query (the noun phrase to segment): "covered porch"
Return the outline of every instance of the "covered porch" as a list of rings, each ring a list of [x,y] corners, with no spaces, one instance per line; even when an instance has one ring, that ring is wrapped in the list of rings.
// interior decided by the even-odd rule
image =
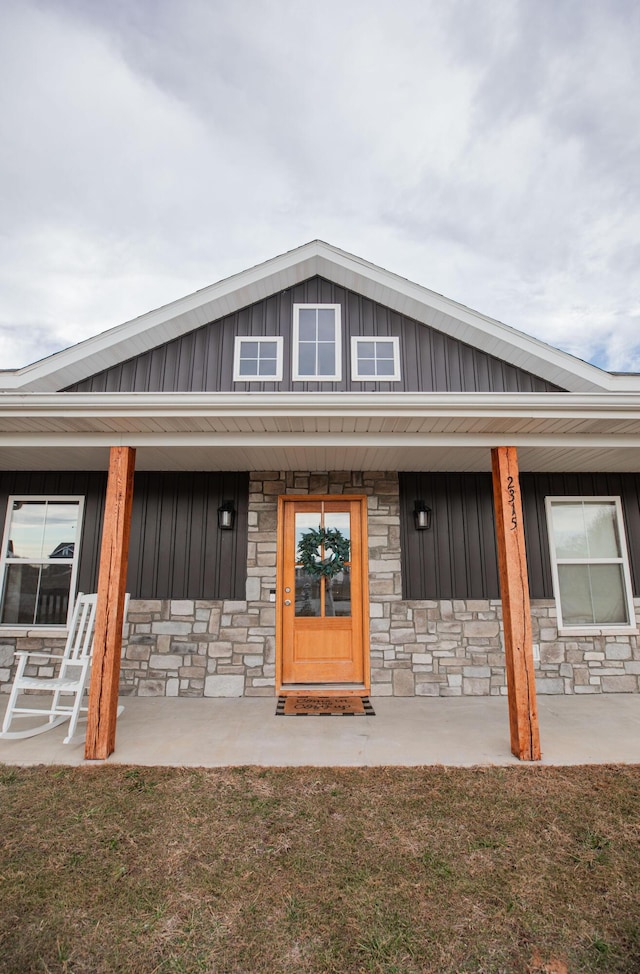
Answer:
[[[297,470],[490,471],[492,458],[496,505],[507,670],[508,698],[427,700],[373,698],[379,717],[340,731],[333,720],[317,740],[313,731],[293,728],[290,720],[272,722],[275,701],[270,686],[251,699],[128,700],[129,728],[139,726],[142,741],[149,726],[158,727],[149,744],[158,751],[144,763],[158,763],[174,747],[167,717],[173,707],[187,730],[176,735],[182,741],[195,734],[223,764],[259,763],[255,748],[266,748],[265,763],[424,763],[501,764],[501,752],[510,764],[508,723],[513,753],[527,761],[538,757],[533,667],[522,517],[519,507],[518,470],[573,471],[637,471],[637,411],[622,398],[596,394],[568,398],[565,394],[487,396],[483,394],[390,395],[382,409],[376,396],[328,394],[314,400],[290,394],[253,400],[221,395],[137,394],[124,400],[117,394],[90,395],[59,393],[54,396],[7,396],[4,464],[10,469],[105,470],[111,461],[110,487],[105,504],[97,650],[90,703],[90,734],[86,754],[104,760],[114,750],[122,600],[124,596],[134,470]],[[255,568],[248,567],[248,582],[256,583],[258,604],[269,613],[276,552],[258,552]],[[563,739],[552,720],[542,731],[543,755]],[[592,726],[593,699],[568,703],[585,716],[585,730]],[[122,734],[118,731],[118,761],[138,761]],[[490,727],[495,717],[496,739],[483,750],[477,727]],[[184,754],[193,750],[195,765],[208,762],[187,744],[173,763],[189,763]],[[593,737],[617,742],[626,736],[623,727],[618,734],[608,729]],[[615,696],[602,712],[622,713]],[[294,759],[294,735],[299,735],[300,755]],[[565,702],[555,699],[549,702],[551,714]],[[399,714],[405,718],[400,731],[392,723]],[[597,760],[617,760],[614,752],[607,758],[602,750]],[[476,714],[470,724],[462,719],[467,711]],[[401,600],[400,592],[389,591],[388,599]],[[449,745],[442,750],[444,726]],[[237,719],[235,736],[227,729]],[[344,732],[354,740],[345,747]],[[590,758],[580,753],[577,764]]]
[[[520,763],[509,749],[508,704],[506,697],[450,698],[373,698],[375,717],[277,717],[275,698],[202,699],[121,697],[125,709],[118,721],[117,747],[107,762],[131,765],[191,767],[257,766],[268,767],[303,766],[506,766]],[[566,765],[640,762],[640,697],[637,693],[594,696],[539,696],[538,706],[542,743],[542,765]],[[66,729],[59,727],[38,737],[17,741],[0,741],[0,763],[11,765],[87,765],[82,727],[76,737],[67,745],[62,744]]]

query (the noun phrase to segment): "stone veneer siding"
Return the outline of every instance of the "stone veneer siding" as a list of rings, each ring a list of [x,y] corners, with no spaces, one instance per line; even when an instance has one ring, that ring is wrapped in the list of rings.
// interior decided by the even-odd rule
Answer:
[[[271,600],[276,572],[277,497],[281,494],[367,494],[368,511],[371,649],[371,691],[373,696],[449,696],[506,694],[500,600],[406,601],[402,600],[398,480],[396,473],[294,473],[260,472],[251,474],[248,522],[247,600],[240,601],[176,600],[132,600],[123,645],[121,693],[151,696],[273,696],[275,684],[275,603]],[[538,693],[542,694],[639,692],[640,648],[638,635],[598,636],[558,636],[554,600],[536,600],[531,604]],[[10,630],[0,635],[0,681],[4,692],[9,690],[14,650],[61,646],[64,640],[44,638],[34,630],[26,636]],[[50,666],[41,666],[39,673],[53,675]]]

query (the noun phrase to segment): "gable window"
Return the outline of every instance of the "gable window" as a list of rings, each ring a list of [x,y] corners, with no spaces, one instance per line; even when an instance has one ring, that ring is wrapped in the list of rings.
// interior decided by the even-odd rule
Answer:
[[[279,337],[236,337],[234,353],[234,381],[255,381],[259,379],[275,381],[281,381],[283,368],[283,339]]]
[[[351,341],[352,363],[352,380],[363,381],[378,379],[389,381],[396,381],[400,380],[399,338],[395,337],[370,337],[352,337]]]
[[[582,629],[592,627],[603,629],[635,626],[631,583],[620,501],[619,497],[547,497],[546,501],[554,592],[557,605],[559,629]]]
[[[341,379],[342,371],[340,335],[341,328],[340,315],[340,305],[322,304],[318,305],[294,305],[293,330],[293,380],[307,380],[336,381]]]
[[[83,497],[9,497],[1,560],[2,591],[0,610],[0,623],[5,625],[26,626],[65,626],[74,600],[83,507]]]

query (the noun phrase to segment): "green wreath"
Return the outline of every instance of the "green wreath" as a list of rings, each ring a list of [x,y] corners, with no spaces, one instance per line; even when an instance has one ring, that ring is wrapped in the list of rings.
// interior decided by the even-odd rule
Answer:
[[[298,560],[307,574],[317,578],[324,577],[328,579],[332,578],[344,569],[349,559],[350,543],[338,529],[324,529],[320,527],[316,529],[310,529],[303,534],[297,548]],[[322,560],[318,554],[318,549],[322,546],[326,557]]]

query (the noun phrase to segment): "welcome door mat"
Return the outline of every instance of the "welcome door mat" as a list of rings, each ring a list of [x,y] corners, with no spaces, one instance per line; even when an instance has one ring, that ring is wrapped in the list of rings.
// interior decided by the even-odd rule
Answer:
[[[295,696],[279,696],[276,712],[276,716],[375,716],[375,712],[368,697],[339,696],[333,697],[295,695]]]

